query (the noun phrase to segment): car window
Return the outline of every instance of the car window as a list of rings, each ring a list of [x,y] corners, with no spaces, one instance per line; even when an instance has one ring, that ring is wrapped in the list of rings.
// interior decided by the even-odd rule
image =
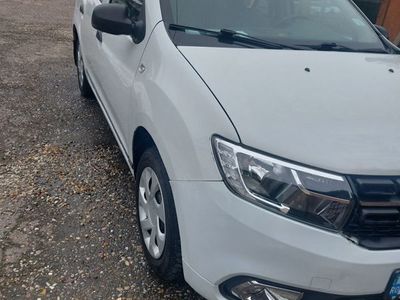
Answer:
[[[171,23],[214,30],[227,29],[233,30],[263,39],[295,45],[335,43],[356,49],[385,49],[384,45],[376,32],[351,1],[347,0],[200,0],[165,0],[170,2]]]

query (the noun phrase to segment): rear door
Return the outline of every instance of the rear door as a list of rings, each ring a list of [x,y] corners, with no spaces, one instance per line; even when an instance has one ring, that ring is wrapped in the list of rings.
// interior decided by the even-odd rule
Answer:
[[[101,54],[99,46],[98,33],[92,26],[91,23],[92,14],[95,7],[106,0],[78,0],[79,9],[81,17],[81,35],[80,39],[81,51],[82,51],[86,70],[93,84],[95,84],[96,90],[98,85],[99,80],[98,75],[99,63],[101,63],[100,58]]]
[[[144,39],[140,41],[136,40],[134,36],[120,36],[102,33],[101,51],[102,55],[102,66],[100,82],[104,95],[103,99],[108,115],[112,122],[115,130],[126,150],[128,150],[127,145],[131,139],[133,127],[132,112],[134,109],[134,101],[132,92],[135,75],[139,68],[140,63],[149,35],[149,31],[153,28],[146,28],[146,35]],[[129,17],[135,22],[146,22],[146,16],[145,1],[141,0],[110,0],[109,3],[119,3],[127,6]]]

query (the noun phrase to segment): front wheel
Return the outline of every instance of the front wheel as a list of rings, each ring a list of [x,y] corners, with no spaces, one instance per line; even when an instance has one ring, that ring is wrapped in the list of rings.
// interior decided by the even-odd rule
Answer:
[[[135,191],[137,199],[137,216],[142,245],[148,262],[157,275],[163,279],[169,281],[175,281],[183,279],[180,238],[175,206],[169,179],[163,163],[159,154],[156,148],[150,148],[144,152],[139,162],[136,174],[136,180]]]

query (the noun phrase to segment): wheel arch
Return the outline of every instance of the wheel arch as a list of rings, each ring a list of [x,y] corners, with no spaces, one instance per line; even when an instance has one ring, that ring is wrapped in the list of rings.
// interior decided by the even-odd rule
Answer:
[[[155,147],[158,151],[158,149],[154,140],[150,133],[142,126],[139,126],[135,131],[134,133],[132,145],[132,158],[133,170],[136,175],[137,167],[141,157],[146,150],[152,147]]]

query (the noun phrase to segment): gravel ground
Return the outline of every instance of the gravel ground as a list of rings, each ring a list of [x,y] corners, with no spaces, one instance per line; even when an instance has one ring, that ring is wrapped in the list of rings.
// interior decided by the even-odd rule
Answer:
[[[0,0],[0,299],[202,299],[186,285],[172,285],[163,283],[153,275],[146,265],[136,230],[137,225],[134,216],[133,180],[96,101],[85,100],[79,96],[72,56],[71,16],[73,0]]]

